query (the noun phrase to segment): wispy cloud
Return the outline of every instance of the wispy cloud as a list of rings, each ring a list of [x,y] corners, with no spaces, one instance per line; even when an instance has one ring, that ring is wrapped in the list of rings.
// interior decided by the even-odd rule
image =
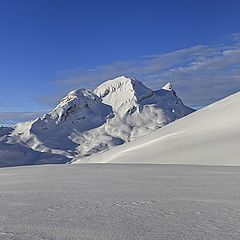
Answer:
[[[57,81],[57,84],[70,88],[78,88],[83,87],[94,88],[102,82],[120,75],[126,75],[138,78],[150,87],[159,88],[167,82],[172,82],[186,104],[193,106],[196,105],[206,105],[230,94],[240,90],[240,33],[234,33],[230,44],[220,44],[211,46],[199,45],[174,51],[168,53],[143,56],[138,59],[116,62],[106,65],[100,65],[90,69],[78,69],[74,70],[66,77]]]
[[[20,122],[24,122],[26,121],[33,120],[43,115],[46,112],[0,112],[0,125],[9,126],[13,125]]]
[[[235,41],[239,41],[240,39],[240,33],[233,33],[232,36]]]
[[[190,106],[205,106],[235,92],[240,91],[240,32],[232,34],[230,43],[220,44],[211,46],[203,45],[199,45],[174,51],[173,52],[147,55],[132,60],[115,62],[105,65],[101,65],[88,69],[83,69],[79,68],[74,70],[62,73],[64,77],[56,81],[58,92],[50,96],[45,96],[36,100],[52,108],[65,95],[72,89],[84,87],[89,88],[94,88],[104,81],[122,75],[128,75],[140,79],[148,86],[154,89],[158,89],[167,82],[173,83],[175,89],[186,104]],[[11,125],[16,123],[34,119],[42,115],[45,112],[2,112],[0,115],[0,125]]]

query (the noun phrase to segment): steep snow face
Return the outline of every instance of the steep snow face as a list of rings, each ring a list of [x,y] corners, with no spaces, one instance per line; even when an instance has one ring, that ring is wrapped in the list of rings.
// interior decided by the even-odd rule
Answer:
[[[227,165],[240,166],[240,150],[239,146],[240,140],[240,130],[239,126],[240,120],[240,112],[235,109],[239,109],[240,97],[240,92],[217,102],[186,117],[172,123],[145,136],[134,141],[115,148],[107,152],[93,156],[87,159],[81,159],[77,162],[104,163],[108,162],[115,163],[143,163],[166,164],[186,164],[209,165]]]
[[[55,127],[63,124],[69,127],[72,125],[77,128],[77,130],[82,132],[99,126],[103,124],[106,120],[107,116],[112,113],[112,108],[109,106],[102,103],[101,99],[90,90],[83,89],[79,89],[69,93],[59,104],[53,111],[47,114],[35,121],[32,127],[36,128],[40,128],[43,130],[47,130],[48,127],[54,125]]]
[[[147,115],[152,119],[157,119],[158,121],[161,119],[162,124],[165,124],[192,112],[193,110],[185,106],[182,102],[177,96],[175,91],[170,83],[166,84],[162,89],[157,91],[153,91],[145,86],[139,81],[133,78],[123,76],[112,80],[107,81],[96,88],[94,92],[101,98],[103,102],[113,107],[114,113],[122,118],[134,115]],[[153,116],[151,116],[151,112],[154,112]],[[141,119],[141,116],[137,117]],[[134,121],[138,121],[135,118]]]
[[[0,144],[14,144],[21,150],[18,145],[24,146],[24,153],[27,147],[35,152],[30,154],[37,152],[44,152],[50,154],[54,154],[58,161],[66,162],[66,158],[82,158],[113,147],[133,140],[167,124],[192,112],[193,110],[185,106],[177,96],[171,85],[157,91],[153,91],[145,86],[138,80],[122,76],[118,78],[108,81],[102,84],[93,91],[84,89],[80,89],[70,92],[58,105],[53,111],[33,121],[18,124],[1,138]],[[63,160],[58,158],[63,155]],[[13,162],[16,160],[12,157]],[[37,163],[36,159],[33,163]]]
[[[71,92],[65,97],[53,111],[32,122],[29,132],[30,134],[27,141],[29,146],[33,147],[35,150],[48,151],[58,154],[63,154],[69,157],[76,154],[75,149],[80,143],[73,140],[71,136],[75,133],[80,135],[85,132],[103,125],[112,114],[112,110],[111,106],[105,105],[98,96],[97,96],[91,91],[84,89],[80,89]]]
[[[185,106],[177,96],[173,89],[153,91],[143,85],[140,81],[122,76],[118,78],[108,81],[99,86],[94,92],[101,98],[103,102],[113,107],[114,117],[108,119],[108,121],[99,128],[90,131],[80,135],[75,134],[73,137],[74,141],[80,143],[77,150],[79,153],[79,157],[85,157],[120,144],[134,140],[139,137],[147,134],[156,129],[166,125],[167,124],[192,112],[193,110]]]
[[[6,127],[0,126],[0,138],[6,135],[8,135],[11,131],[12,133],[13,128],[9,127]]]
[[[173,91],[173,88],[171,83],[168,83],[161,88],[168,91]]]
[[[114,112],[118,114],[118,115],[122,117],[123,116],[134,107],[143,99],[147,98],[152,95],[152,90],[143,85],[142,82],[139,81],[135,79],[122,76],[115,79],[107,81],[96,88],[94,92],[101,98],[102,98],[103,102],[113,107]]]

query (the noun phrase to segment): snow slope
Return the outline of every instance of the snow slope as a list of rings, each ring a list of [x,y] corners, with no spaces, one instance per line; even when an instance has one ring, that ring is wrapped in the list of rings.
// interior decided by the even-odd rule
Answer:
[[[190,108],[186,107],[178,97],[170,84],[168,84],[158,91],[154,91],[146,87],[138,80],[122,76],[106,82],[102,84],[93,91],[84,89],[80,89],[70,92],[58,105],[53,111],[36,120],[17,124],[12,129],[2,130],[2,133],[7,132],[0,135],[0,149],[8,147],[8,151],[0,150],[0,166],[4,165],[6,161],[12,166],[16,165],[16,161],[21,162],[16,156],[32,156],[34,164],[42,163],[42,153],[48,153],[48,160],[44,162],[54,163],[57,155],[57,162],[64,162],[69,161],[74,158],[83,158],[96,153],[133,140],[186,115],[194,111]],[[12,154],[11,149],[17,150],[17,154]],[[26,154],[27,148],[32,153]],[[54,160],[50,161],[51,153]],[[22,164],[26,164],[24,159]],[[28,164],[32,164],[29,159]]]
[[[240,178],[240,167],[208,166],[153,165],[143,164],[122,165],[114,164],[81,164],[83,165],[34,166],[6,168],[0,169],[0,239],[5,240],[115,240],[155,240],[159,239],[168,240],[184,239],[199,240],[240,240],[240,190],[239,186]]]
[[[145,163],[168,164],[184,164],[217,165],[236,165],[240,166],[240,111],[238,110],[240,105],[240,92],[217,102],[207,107],[187,116],[149,134],[132,142],[115,148],[105,153],[95,155],[87,159],[78,160],[76,163],[86,162],[91,163]]]

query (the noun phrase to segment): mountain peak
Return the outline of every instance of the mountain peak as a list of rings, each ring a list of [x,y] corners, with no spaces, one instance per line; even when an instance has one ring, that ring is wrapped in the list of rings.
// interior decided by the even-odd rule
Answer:
[[[71,101],[83,102],[89,101],[90,99],[92,100],[96,100],[98,97],[91,91],[84,88],[80,88],[82,89],[77,89],[72,91],[65,97],[64,97],[56,108],[62,107],[68,103],[73,102]]]
[[[81,125],[80,128],[82,130],[86,129],[89,126],[93,126],[101,124],[105,121],[108,115],[112,113],[112,108],[109,106],[104,104],[101,100],[95,93],[89,90],[82,88],[75,90],[71,91],[66,97],[64,97],[54,110],[48,114],[45,115],[42,120],[47,122],[51,121],[55,124],[59,124],[65,122],[68,118],[68,122]]]
[[[122,75],[117,77],[116,77],[110,80],[113,80],[111,81],[124,80],[122,81],[126,80],[124,81],[133,80],[135,79],[126,75]]]
[[[33,121],[19,124],[12,128],[0,128],[0,144],[5,141],[23,144],[34,150],[53,154],[51,159],[55,159],[55,154],[59,155],[64,162],[67,156],[71,158],[89,156],[98,152],[126,142],[131,141],[171,122],[192,112],[193,110],[185,106],[177,96],[170,83],[165,85],[161,90],[154,91],[147,87],[140,81],[136,79],[124,76],[120,77],[107,81],[99,86],[93,91],[85,89],[79,89],[72,91],[64,97],[54,110]],[[35,155],[38,163],[41,163],[43,157]],[[18,159],[20,155],[16,155]]]
[[[98,86],[94,91],[100,98],[104,98],[111,93],[117,94],[117,93],[121,94],[121,97],[129,97],[135,95],[136,97],[146,92],[150,92],[152,90],[148,88],[142,83],[142,82],[134,78],[132,78],[124,76],[121,76],[107,81]],[[125,96],[122,95],[124,94]]]
[[[79,88],[81,89],[76,89],[68,93],[68,95],[76,95],[76,96],[80,95],[84,95],[89,94],[87,95],[91,94],[91,91],[84,88]]]
[[[152,90],[148,88],[140,81],[134,78],[132,78],[124,76],[121,76],[114,79],[109,80],[103,83],[94,90],[95,93],[102,99],[103,103],[113,106],[113,110],[121,115],[123,115],[131,108],[136,105],[137,102],[145,97],[150,95],[152,94]]]
[[[106,81],[97,87],[94,92],[100,97],[104,97],[110,93],[111,92],[115,92],[121,90],[121,91],[124,90],[124,91],[129,90],[133,90],[133,86],[140,84],[143,85],[139,80],[125,76],[119,76],[119,77]]]
[[[120,82],[118,81],[123,82],[129,82],[127,81],[134,82],[142,82],[136,79],[125,75],[121,75],[121,76],[115,78],[107,81],[106,82],[110,81],[115,82]]]
[[[169,91],[173,91],[173,87],[171,83],[169,82],[163,86],[162,89]]]

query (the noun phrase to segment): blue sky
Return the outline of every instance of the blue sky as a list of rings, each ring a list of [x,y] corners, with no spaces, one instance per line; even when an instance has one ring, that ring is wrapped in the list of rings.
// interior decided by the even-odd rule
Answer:
[[[72,89],[83,87],[93,88],[105,80],[120,75],[127,75],[139,78],[148,86],[159,89],[165,82],[172,82],[185,103],[191,106],[206,105],[230,94],[240,90],[240,1],[226,0],[217,1],[213,0],[177,0],[119,1],[43,0],[39,1],[25,0],[0,0],[0,80],[1,84],[0,105],[0,124],[8,124],[33,118],[53,108],[59,99]]]

